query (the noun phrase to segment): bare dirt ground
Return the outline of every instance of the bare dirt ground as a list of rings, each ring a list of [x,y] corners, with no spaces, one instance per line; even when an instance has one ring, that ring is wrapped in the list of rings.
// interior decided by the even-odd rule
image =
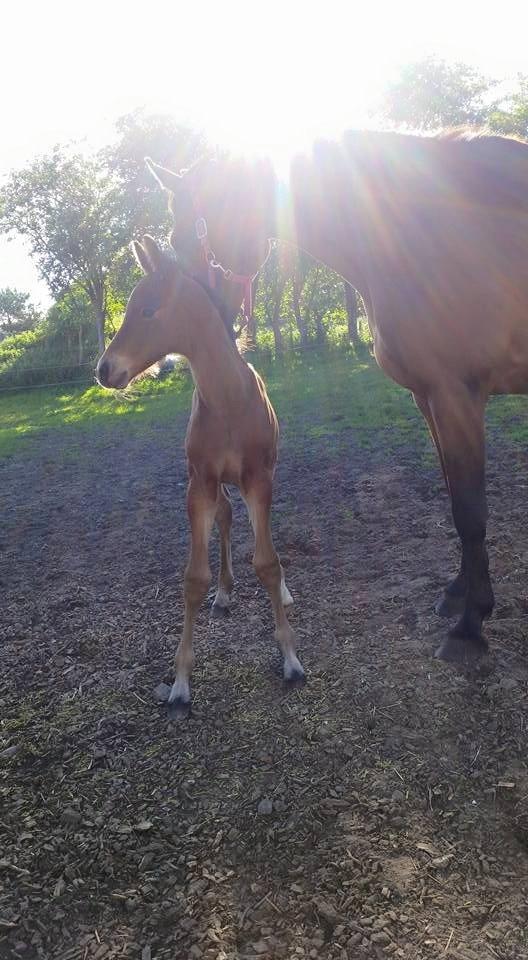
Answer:
[[[528,784],[527,749],[528,661],[528,531],[526,519],[528,453],[496,436],[490,451],[490,554],[498,606],[487,628],[490,660],[470,676],[431,658],[444,625],[433,613],[434,601],[458,562],[447,501],[425,439],[396,448],[381,430],[370,448],[357,445],[350,431],[303,443],[302,424],[282,444],[274,519],[276,540],[296,604],[291,614],[309,681],[304,689],[289,692],[282,687],[268,601],[252,575],[250,529],[238,499],[234,532],[235,594],[231,618],[214,622],[204,608],[198,626],[193,715],[187,723],[171,723],[152,692],[169,674],[182,619],[181,574],[186,554],[185,465],[181,449],[185,418],[134,437],[123,426],[110,435],[50,434],[0,465],[0,485],[5,509],[0,574],[0,957],[248,960],[274,958],[520,960],[528,957]]]

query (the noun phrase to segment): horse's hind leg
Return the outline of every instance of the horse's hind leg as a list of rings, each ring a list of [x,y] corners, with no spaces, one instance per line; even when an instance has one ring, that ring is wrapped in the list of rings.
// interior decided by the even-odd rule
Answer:
[[[217,592],[212,607],[213,615],[219,617],[224,616],[229,612],[230,598],[234,582],[232,564],[231,542],[232,510],[230,499],[225,487],[221,484],[216,516],[216,521],[220,536],[220,562]]]
[[[187,504],[191,533],[191,551],[184,578],[184,622],[182,636],[176,652],[175,663],[175,678],[168,700],[169,712],[185,716],[189,711],[191,699],[189,681],[194,662],[193,641],[194,624],[200,605],[205,598],[211,581],[208,553],[208,545],[217,507],[218,486],[215,482],[207,485],[193,478],[188,485]]]
[[[485,543],[487,516],[485,481],[485,450],[484,419],[485,397],[471,390],[464,384],[446,384],[445,388],[432,394],[429,399],[430,408],[442,453],[451,497],[454,522],[462,543],[462,570],[465,575],[465,602],[461,618],[437,652],[439,658],[464,662],[471,661],[484,653],[488,646],[482,636],[482,621],[493,612],[494,599],[488,569],[488,558]]]
[[[270,522],[272,495],[271,477],[263,477],[248,485],[243,491],[255,537],[255,548],[253,560],[255,572],[268,593],[271,601],[275,623],[275,637],[283,655],[283,671],[285,680],[292,682],[304,680],[304,671],[296,654],[295,636],[286,616],[284,605],[291,601],[291,597],[285,585],[283,571],[272,541]]]
[[[462,614],[465,605],[466,583],[463,558],[462,557],[460,570],[456,577],[446,586],[436,606],[436,613],[442,617],[451,617]],[[427,399],[414,393],[414,399],[428,425],[430,433],[437,451],[447,490],[451,497],[449,480],[442,450],[432,413]]]

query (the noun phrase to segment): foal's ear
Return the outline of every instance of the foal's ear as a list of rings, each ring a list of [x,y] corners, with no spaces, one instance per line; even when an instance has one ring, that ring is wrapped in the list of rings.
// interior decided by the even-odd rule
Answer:
[[[149,157],[145,157],[145,162],[147,167],[157,181],[166,191],[175,193],[181,181],[181,176],[155,163]]]
[[[167,262],[167,258],[163,251],[156,242],[150,235],[144,235],[142,239],[142,246],[151,265],[151,271],[162,271]]]
[[[146,251],[138,241],[132,241],[130,244],[130,248],[138,264],[145,274],[149,274],[153,272],[154,268],[149,259]]]

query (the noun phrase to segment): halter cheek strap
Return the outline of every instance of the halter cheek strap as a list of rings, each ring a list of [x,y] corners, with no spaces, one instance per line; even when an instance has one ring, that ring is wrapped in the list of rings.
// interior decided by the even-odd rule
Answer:
[[[254,276],[243,275],[234,273],[230,270],[225,268],[215,260],[214,254],[210,247],[206,219],[200,216],[195,222],[195,231],[201,247],[203,259],[208,271],[208,281],[211,288],[215,291],[216,287],[217,270],[221,272],[224,278],[243,287],[243,298],[241,307],[245,325],[250,323],[253,313],[253,285]]]

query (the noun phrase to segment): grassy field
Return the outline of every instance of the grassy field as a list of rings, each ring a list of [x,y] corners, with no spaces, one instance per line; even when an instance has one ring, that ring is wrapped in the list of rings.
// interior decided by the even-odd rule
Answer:
[[[359,359],[347,351],[294,353],[282,362],[254,359],[254,364],[265,377],[272,400],[284,426],[295,423],[300,416],[309,421],[304,434],[316,438],[353,429],[357,441],[368,444],[372,430],[387,429],[387,442],[393,444],[405,441],[422,429],[422,421],[409,393],[396,385],[382,374],[372,358],[367,355]],[[71,430],[72,441],[80,440],[84,431],[106,431],[126,422],[128,430],[140,431],[154,422],[161,423],[190,408],[192,381],[187,371],[182,369],[161,380],[146,378],[123,393],[102,390],[98,386],[28,390],[3,394],[0,400],[0,457],[31,448],[31,441],[42,432]],[[515,441],[528,442],[528,399],[521,397],[494,398],[489,404],[488,421]]]

